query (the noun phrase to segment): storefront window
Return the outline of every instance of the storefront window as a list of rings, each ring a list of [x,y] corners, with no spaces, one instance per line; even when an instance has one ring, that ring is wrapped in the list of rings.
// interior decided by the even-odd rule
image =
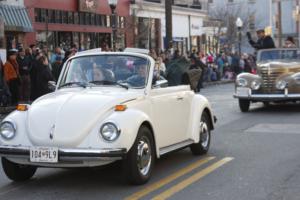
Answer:
[[[85,13],[80,13],[79,16],[80,23],[81,25],[85,25]]]
[[[74,17],[73,12],[68,12],[68,23],[70,24],[74,24]]]
[[[92,13],[91,16],[91,25],[96,25],[95,20],[95,14]]]
[[[110,16],[106,16],[106,22],[105,26],[107,27],[111,27],[111,21],[109,20],[111,20]]]
[[[74,24],[79,24],[79,13],[75,12],[74,15]]]
[[[90,13],[85,13],[85,25],[91,25],[91,17]]]
[[[61,11],[56,10],[55,13],[55,19],[56,23],[62,23],[62,20]]]
[[[68,24],[68,12],[64,11],[60,12],[62,13],[62,23],[64,24]]]
[[[48,10],[48,22],[51,23],[55,23],[55,11],[53,10]]]

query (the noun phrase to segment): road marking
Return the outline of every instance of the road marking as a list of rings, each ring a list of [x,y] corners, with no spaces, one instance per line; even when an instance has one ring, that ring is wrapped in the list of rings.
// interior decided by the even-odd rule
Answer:
[[[188,186],[202,178],[220,167],[229,162],[233,160],[235,158],[227,157],[217,162],[202,170],[188,178],[179,183],[165,191],[154,197],[152,200],[163,200],[168,198],[172,196],[176,193],[182,190]]]
[[[190,172],[211,160],[215,159],[215,157],[207,157],[205,158],[200,160],[178,171],[156,182],[131,195],[125,198],[125,200],[136,200],[141,198],[154,191],[167,184],[184,175]]]

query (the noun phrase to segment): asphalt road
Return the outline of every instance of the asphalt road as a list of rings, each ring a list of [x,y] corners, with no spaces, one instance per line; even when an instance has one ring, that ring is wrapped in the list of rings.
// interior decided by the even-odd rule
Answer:
[[[151,182],[143,186],[130,186],[123,181],[119,163],[105,167],[90,169],[65,170],[61,169],[39,169],[37,173],[32,180],[24,183],[13,183],[8,180],[0,168],[0,199],[6,200],[13,199],[47,200],[54,199],[106,199],[110,200],[121,199],[162,199],[166,198],[178,200],[186,199],[193,200],[277,200],[300,200],[300,194],[300,113],[300,106],[296,104],[286,105],[272,105],[267,108],[260,104],[253,105],[249,113],[240,113],[236,99],[232,98],[233,88],[232,84],[209,86],[200,92],[211,101],[218,120],[217,127],[213,134],[210,152],[207,156],[194,157],[188,149],[170,154],[157,161]]]

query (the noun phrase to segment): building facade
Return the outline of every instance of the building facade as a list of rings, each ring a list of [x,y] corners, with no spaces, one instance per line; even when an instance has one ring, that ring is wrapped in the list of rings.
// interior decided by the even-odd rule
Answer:
[[[74,45],[75,45],[81,50],[83,50],[102,47],[100,46],[105,43],[111,46],[112,42],[112,32],[111,9],[107,0],[96,0],[92,1],[80,0],[45,0],[41,1],[31,0],[23,0],[28,11],[33,26],[34,32],[26,35],[26,38],[29,43],[36,43],[42,46],[46,46],[51,50],[58,46],[67,49]],[[126,32],[123,30],[126,24],[126,19],[129,15],[129,10],[130,0],[123,0],[118,2],[116,9],[118,23],[117,40],[117,48],[123,48],[127,46],[126,41]]]
[[[3,0],[1,1],[0,2],[0,49],[4,49],[7,50],[13,48],[17,48],[22,45],[27,43],[25,38],[26,34],[33,31],[31,22],[24,4],[23,0],[17,0],[13,1],[7,0]]]
[[[132,17],[133,37],[132,35],[134,47],[153,49],[165,49],[167,45],[166,42],[165,6],[164,1],[156,0],[135,0],[130,7],[130,12]],[[173,30],[172,28],[173,38],[173,45],[174,49],[177,49],[184,53],[192,49],[199,50],[201,49],[201,41],[203,33],[203,22],[207,17],[206,1],[191,1],[187,0],[185,1],[174,1],[172,12]]]

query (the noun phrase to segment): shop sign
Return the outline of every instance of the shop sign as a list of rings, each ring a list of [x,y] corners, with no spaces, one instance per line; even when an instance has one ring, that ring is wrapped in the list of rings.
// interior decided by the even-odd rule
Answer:
[[[90,12],[95,13],[97,11],[98,5],[98,1],[96,0],[78,0],[78,7],[80,12]]]

